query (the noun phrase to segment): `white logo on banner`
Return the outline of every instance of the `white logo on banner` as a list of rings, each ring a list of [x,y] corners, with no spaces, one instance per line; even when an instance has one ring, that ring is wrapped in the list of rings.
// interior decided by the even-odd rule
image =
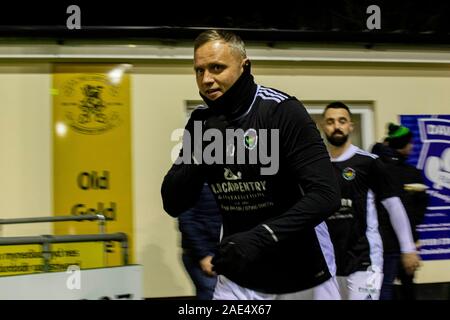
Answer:
[[[440,190],[444,187],[450,190],[450,147],[444,150],[441,156],[441,158],[437,157],[429,157],[426,162],[425,167],[425,174],[428,179],[434,184],[433,187],[435,189]]]

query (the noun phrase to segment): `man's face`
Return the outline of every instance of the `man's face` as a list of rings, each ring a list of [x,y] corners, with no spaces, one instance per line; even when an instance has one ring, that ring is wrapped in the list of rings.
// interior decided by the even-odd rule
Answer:
[[[202,94],[211,100],[215,100],[221,96],[233,85],[243,72],[243,66],[246,60],[230,47],[226,42],[217,40],[205,43],[194,52],[194,68],[196,75],[196,80],[200,93]]]
[[[353,132],[353,124],[351,121],[349,113],[345,109],[341,108],[336,109],[334,108],[330,108],[325,112],[322,127],[323,130],[329,143],[335,146],[339,147],[345,144],[351,132]]]

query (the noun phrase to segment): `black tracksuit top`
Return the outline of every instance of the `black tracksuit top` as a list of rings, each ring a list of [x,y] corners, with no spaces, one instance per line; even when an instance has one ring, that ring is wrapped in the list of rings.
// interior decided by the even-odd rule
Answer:
[[[229,120],[233,128],[241,128],[245,133],[253,135],[252,142],[244,148],[247,153],[255,143],[254,133],[258,134],[256,145],[264,143],[260,129],[267,129],[270,143],[271,129],[279,130],[279,168],[277,174],[261,175],[260,169],[270,165],[252,164],[216,164],[208,165],[186,164],[174,164],[165,177],[161,188],[164,208],[170,215],[176,216],[194,204],[205,181],[210,185],[223,217],[223,237],[239,232],[250,230],[265,223],[274,233],[279,241],[266,249],[256,264],[248,266],[240,275],[225,275],[241,286],[261,292],[272,293],[286,293],[299,291],[311,288],[324,282],[335,272],[333,249],[324,220],[339,208],[340,196],[339,187],[326,148],[314,123],[304,107],[297,99],[277,90],[255,85],[247,105],[242,108],[239,117]],[[208,108],[198,108],[193,114],[186,128],[192,128],[192,119]],[[235,140],[237,150],[238,144],[247,142]]]

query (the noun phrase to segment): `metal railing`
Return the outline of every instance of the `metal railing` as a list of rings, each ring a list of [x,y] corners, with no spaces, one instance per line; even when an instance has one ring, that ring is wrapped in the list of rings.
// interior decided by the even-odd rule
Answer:
[[[116,241],[121,243],[122,257],[123,265],[127,265],[129,256],[128,247],[128,236],[124,233],[113,233],[109,234],[96,234],[74,235],[64,235],[56,236],[52,235],[32,236],[10,237],[0,237],[0,246],[11,245],[23,245],[38,244],[42,245],[43,249],[42,253],[44,262],[44,272],[48,272],[50,268],[51,248],[51,244],[56,243],[90,242],[107,241]]]
[[[106,234],[106,220],[113,220],[102,214],[91,214],[93,215],[69,216],[54,216],[38,217],[20,218],[0,219],[0,246],[11,245],[19,245],[42,244],[42,255],[44,262],[44,272],[48,272],[50,268],[51,248],[52,243],[88,242],[104,242],[103,259],[106,266],[108,247],[108,242],[113,241],[117,241],[121,243],[122,255],[122,260],[124,265],[128,264],[129,255],[128,240],[126,233],[116,233]],[[51,235],[31,236],[9,237],[1,237],[2,229],[3,225],[20,224],[54,222],[66,222],[68,221],[98,221],[99,229],[99,234],[67,235]]]
[[[102,214],[94,214],[92,215],[68,216],[52,216],[40,217],[20,218],[0,219],[0,237],[2,231],[1,229],[2,225],[19,224],[35,223],[54,222],[79,221],[94,221],[99,220],[99,231],[101,234],[105,233],[105,226],[106,220],[113,220],[108,218]]]

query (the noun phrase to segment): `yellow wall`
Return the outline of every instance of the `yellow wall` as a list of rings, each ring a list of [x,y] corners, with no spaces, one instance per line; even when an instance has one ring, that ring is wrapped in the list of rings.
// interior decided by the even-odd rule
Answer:
[[[156,61],[151,63],[135,65],[131,79],[132,97],[132,123],[133,181],[136,247],[136,262],[144,265],[144,297],[156,297],[193,295],[194,291],[180,260],[179,236],[176,221],[163,212],[160,194],[161,181],[170,164],[170,151],[176,143],[169,140],[172,130],[185,124],[184,104],[186,100],[199,100],[190,62],[169,62]],[[267,86],[273,86],[296,96],[301,100],[316,101],[340,100],[372,103],[374,107],[376,136],[378,140],[383,136],[386,122],[396,120],[397,114],[450,113],[450,73],[448,64],[435,67],[421,65],[384,65],[356,64],[270,63],[254,62],[254,72],[257,82]],[[52,210],[51,119],[51,101],[49,91],[51,80],[48,64],[1,64],[0,63],[0,96],[2,101],[0,123],[0,146],[2,153],[0,160],[0,197],[0,213],[2,218],[50,215]],[[450,261],[426,262],[417,279],[422,282],[435,282],[450,281]],[[45,224],[36,225],[4,227],[3,235],[25,235],[50,233],[51,227]]]

